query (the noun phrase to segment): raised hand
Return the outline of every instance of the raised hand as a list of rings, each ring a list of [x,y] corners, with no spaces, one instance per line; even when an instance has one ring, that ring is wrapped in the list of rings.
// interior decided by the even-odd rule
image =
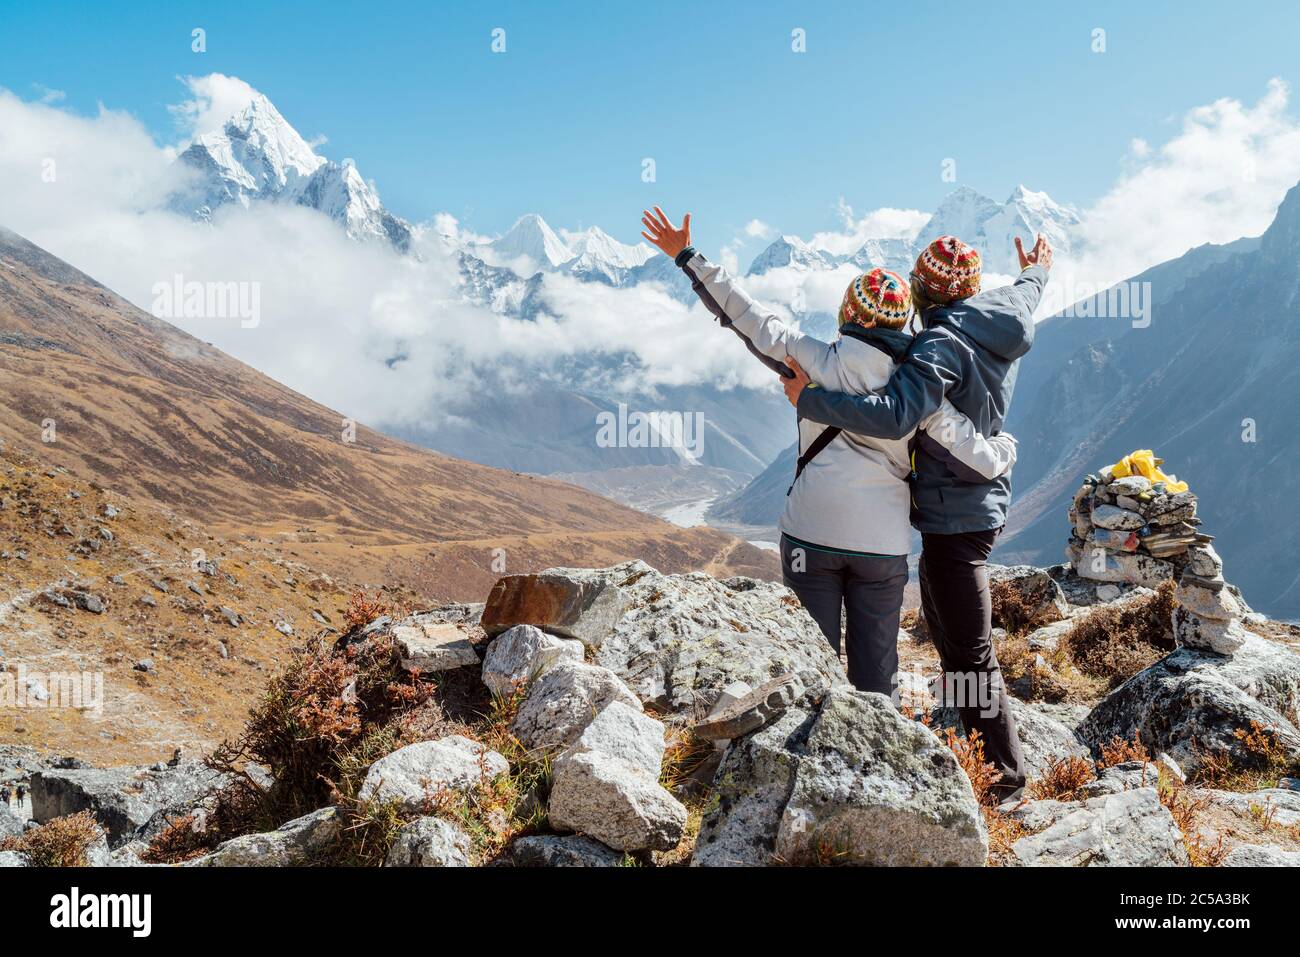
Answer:
[[[684,249],[691,244],[690,231],[691,214],[687,213],[680,229],[673,226],[667,217],[659,207],[655,205],[653,213],[643,210],[642,222],[647,228],[640,234],[673,260]]]
[[[1039,265],[1050,271],[1053,263],[1053,249],[1050,243],[1043,234],[1038,234],[1036,242],[1031,252],[1025,253],[1022,242],[1019,236],[1015,237],[1015,247],[1019,257],[1020,265],[1022,270],[1032,265]]]

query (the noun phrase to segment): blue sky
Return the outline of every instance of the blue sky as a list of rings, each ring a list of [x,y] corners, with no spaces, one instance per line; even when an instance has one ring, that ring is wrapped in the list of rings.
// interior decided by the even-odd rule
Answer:
[[[1296,82],[1300,5],[1273,5],[1256,17],[1243,4],[787,3],[275,3],[16,3],[0,2],[0,85],[31,99],[44,87],[66,92],[62,106],[90,114],[101,104],[133,113],[165,143],[176,139],[168,105],[186,97],[177,75],[219,72],[240,77],[267,94],[305,137],[328,136],[321,152],[334,159],[352,157],[395,212],[416,221],[445,209],[479,232],[502,232],[520,212],[537,211],[558,227],[602,226],[624,241],[634,239],[639,209],[647,202],[694,210],[701,242],[719,245],[753,217],[802,236],[837,225],[834,206],[841,197],[861,213],[881,205],[931,209],[953,186],[940,180],[940,162],[954,157],[959,181],[1001,199],[1019,182],[1086,206],[1113,185],[1133,137],[1159,144],[1175,134],[1185,111],[1225,96],[1255,102],[1272,76]],[[190,52],[190,30],[206,29],[208,53]],[[806,29],[807,53],[791,52],[791,29]],[[490,32],[504,27],[508,52],[492,54]],[[657,183],[641,182],[642,158],[656,159]],[[1091,52],[1092,29],[1106,29],[1106,53]]]

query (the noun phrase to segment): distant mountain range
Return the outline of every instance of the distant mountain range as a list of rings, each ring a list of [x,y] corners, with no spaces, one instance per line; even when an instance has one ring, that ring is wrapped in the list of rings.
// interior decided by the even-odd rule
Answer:
[[[640,469],[639,476],[665,476],[663,488],[646,489],[647,500],[657,500],[670,490],[699,487],[699,481],[671,477],[673,472],[705,465],[726,502],[714,505],[718,516],[731,506],[755,515],[763,509],[744,503],[749,491],[731,491],[771,466],[777,470],[758,487],[784,491],[788,442],[793,430],[789,409],[776,392],[723,391],[707,385],[667,388],[640,395],[576,383],[616,380],[625,356],[593,354],[570,363],[570,380],[535,381],[528,389],[483,389],[451,416],[429,417],[436,427],[376,423],[404,439],[497,467],[579,476],[611,469]],[[335,220],[357,241],[383,241],[408,253],[422,231],[385,210],[376,191],[350,163],[339,165],[318,154],[260,93],[217,131],[198,136],[177,160],[192,172],[188,188],[173,198],[173,207],[199,219],[209,218],[228,204],[290,203],[313,208]],[[575,232],[553,229],[539,214],[527,213],[499,238],[487,240],[457,235],[439,237],[459,260],[464,298],[500,314],[532,321],[549,311],[550,277],[564,276],[621,289],[654,284],[685,304],[696,300],[682,271],[645,243],[624,244],[596,226]],[[907,273],[922,245],[942,234],[956,234],[981,249],[988,273],[1015,273],[1012,237],[1043,232],[1065,253],[1080,246],[1080,217],[1072,207],[1058,204],[1045,194],[1019,187],[1001,204],[965,186],[957,187],[939,206],[915,238],[870,237],[850,254],[836,254],[793,235],[780,235],[753,259],[746,276],[769,277],[783,269],[791,274],[791,289],[813,272],[884,267]],[[596,440],[595,418],[621,406],[636,410],[683,410],[703,415],[706,440],[698,463],[669,448],[603,448]],[[780,305],[816,335],[834,335],[834,317],[795,298]],[[589,485],[603,489],[605,482],[594,476]]]

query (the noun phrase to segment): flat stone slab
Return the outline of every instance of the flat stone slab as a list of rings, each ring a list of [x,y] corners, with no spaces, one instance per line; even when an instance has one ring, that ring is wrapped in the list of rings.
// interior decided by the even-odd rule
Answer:
[[[693,727],[693,733],[702,740],[730,740],[759,729],[774,720],[795,702],[805,692],[804,683],[797,673],[788,673],[759,686]]]
[[[469,634],[457,624],[423,620],[418,617],[408,622],[393,626],[392,632],[400,647],[403,667],[425,674],[479,665],[479,659],[472,645]]]

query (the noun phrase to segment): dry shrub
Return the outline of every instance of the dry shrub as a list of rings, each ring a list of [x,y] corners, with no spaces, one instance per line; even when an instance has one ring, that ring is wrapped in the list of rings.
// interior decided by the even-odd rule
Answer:
[[[1111,742],[1101,744],[1098,765],[1098,770],[1129,762],[1141,762],[1145,764],[1151,761],[1150,756],[1140,739],[1140,732],[1135,731],[1133,739],[1128,741],[1116,736],[1112,737]]]
[[[91,811],[82,812],[53,819],[38,827],[25,832],[21,835],[0,840],[0,850],[17,852],[26,856],[30,865],[36,867],[88,867],[87,851],[100,838],[102,833]]]
[[[984,743],[979,730],[972,730],[965,738],[951,728],[946,728],[945,733],[946,743],[956,756],[959,764],[970,780],[978,803],[983,807],[997,808],[999,800],[994,787],[1001,778],[1001,773],[997,771],[992,763],[985,760]]]
[[[1002,776],[992,763],[985,760],[984,743],[978,730],[972,730],[965,738],[950,728],[944,731],[946,743],[956,756],[959,764],[969,778],[986,825],[990,844],[990,863],[998,864],[1010,854],[1011,845],[1026,833],[1023,825],[999,811],[999,797],[995,789]]]
[[[1173,650],[1175,645],[1171,630],[1174,583],[1166,580],[1156,589],[1155,594],[1118,605],[1103,605],[1082,616],[1061,640],[1061,647],[1082,673],[1102,682],[1106,690],[1111,690]]]
[[[390,614],[391,609],[378,591],[373,598],[368,597],[364,592],[359,590],[353,593],[344,612],[344,618],[349,631],[362,628],[381,617]]]
[[[434,687],[401,667],[401,653],[394,638],[381,633],[364,642],[334,645],[318,640],[299,650],[282,672],[272,679],[237,740],[220,745],[207,761],[213,768],[231,776],[233,781],[217,798],[213,815],[217,834],[246,833],[248,829],[268,829],[331,803],[341,793],[355,793],[356,770],[399,744],[395,721],[426,701]],[[266,789],[245,771],[250,762],[269,770],[272,783]]]
[[[1001,627],[1011,636],[1018,636],[1026,634],[1049,622],[1042,620],[1041,611],[1035,604],[1027,603],[1019,590],[1007,581],[991,581],[989,587],[992,606],[992,622],[995,627]]]
[[[1168,810],[1182,833],[1184,843],[1191,865],[1195,867],[1218,867],[1228,852],[1223,834],[1219,834],[1214,842],[1209,842],[1199,829],[1199,819],[1209,803],[1209,796],[1194,797],[1189,789],[1180,782],[1167,780],[1162,776],[1158,788],[1161,802]]]
[[[1279,779],[1295,772],[1297,766],[1277,737],[1276,729],[1252,719],[1248,727],[1235,729],[1234,735],[1240,744],[1240,750],[1235,752],[1226,749],[1210,751],[1201,748],[1193,742],[1198,756],[1196,778],[1198,784],[1225,790],[1248,792],[1276,786]]]
[[[1053,760],[1042,777],[1033,781],[1030,786],[1030,794],[1034,799],[1067,801],[1078,800],[1080,788],[1096,779],[1092,763],[1083,757],[1069,756]]]

